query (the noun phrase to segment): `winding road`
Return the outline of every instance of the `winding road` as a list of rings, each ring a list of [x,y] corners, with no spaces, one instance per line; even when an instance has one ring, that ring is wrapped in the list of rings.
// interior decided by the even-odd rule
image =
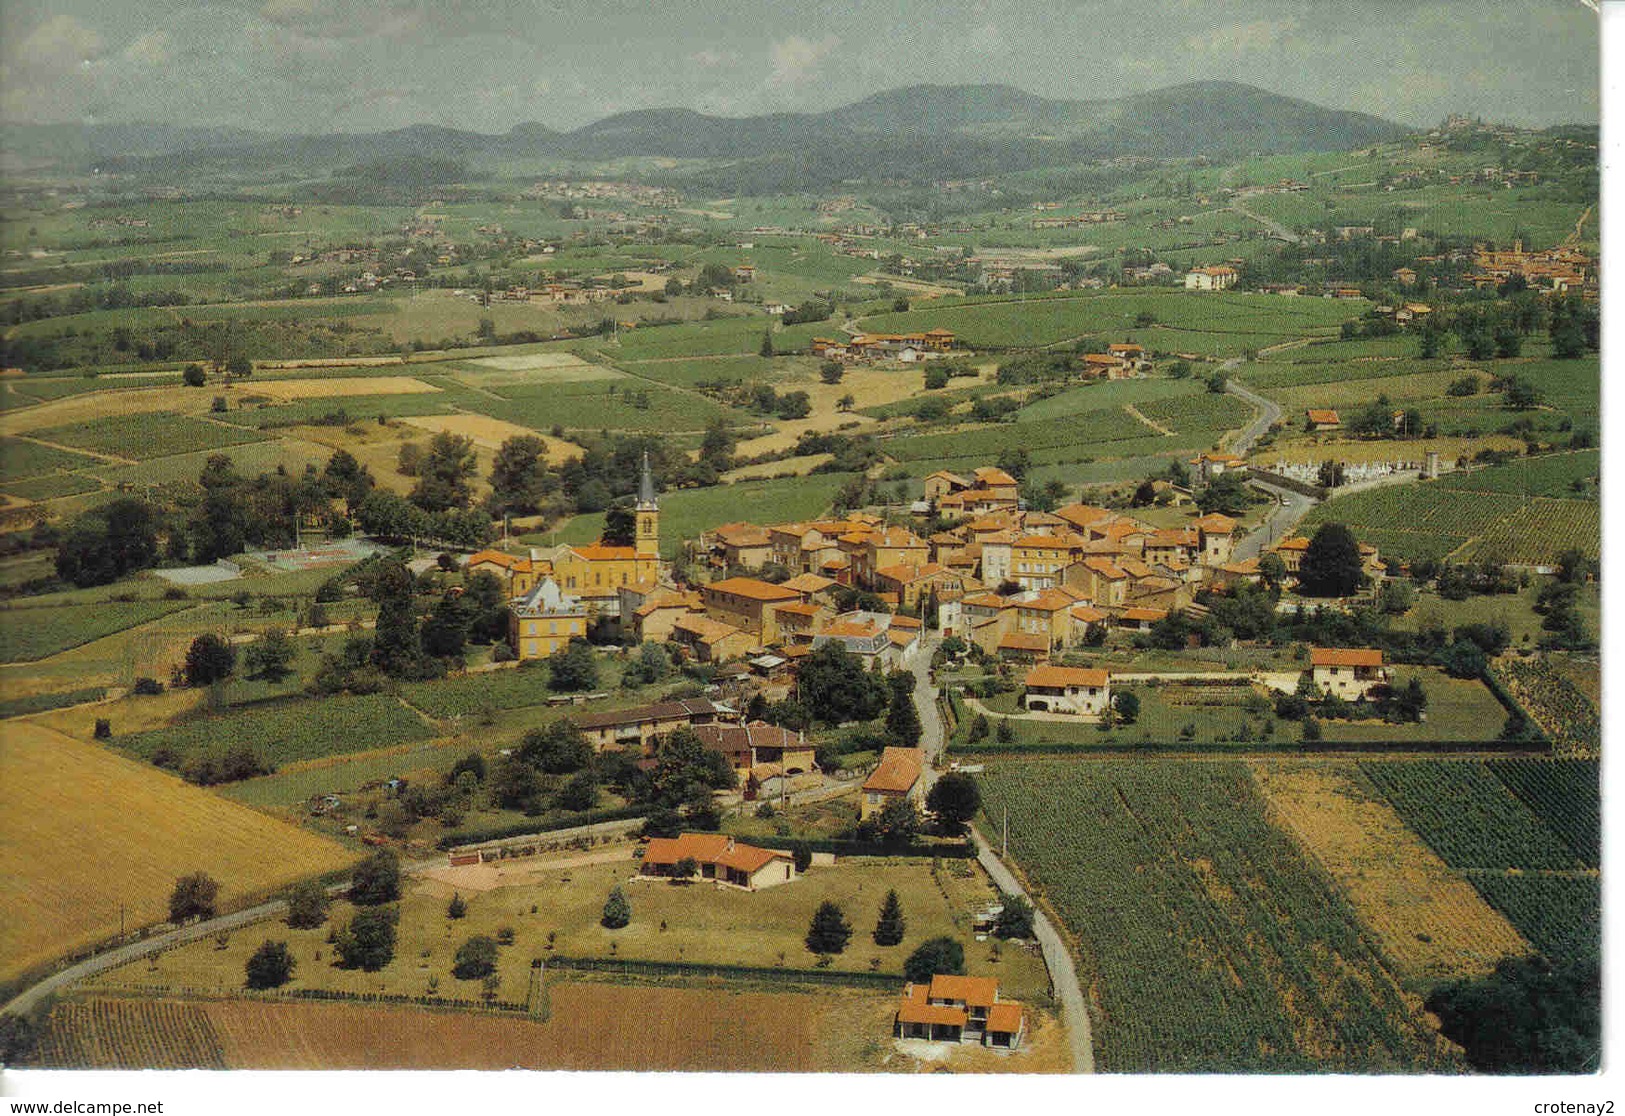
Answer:
[[[1034,903],[1034,929],[1069,1038],[1074,1073],[1094,1073],[1091,1022],[1071,954],[1063,939],[1038,904]],[[914,698],[922,726],[921,746],[926,760],[922,780],[927,791],[939,776],[936,767],[946,745],[945,732],[938,705],[939,690],[931,680],[931,660],[939,641],[924,637],[909,668],[916,678]],[[1032,900],[1012,871],[1002,863],[982,835],[973,827],[971,831],[979,862],[1000,891]]]

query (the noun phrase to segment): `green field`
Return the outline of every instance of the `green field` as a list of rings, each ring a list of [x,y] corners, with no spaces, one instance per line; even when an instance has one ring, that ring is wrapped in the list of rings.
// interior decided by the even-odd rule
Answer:
[[[1566,454],[1557,454],[1530,459],[1526,458],[1508,464],[1451,473],[1437,481],[1440,487],[1461,491],[1551,497],[1572,496],[1574,481],[1586,481],[1599,476],[1601,463],[1599,449]]]
[[[556,425],[569,429],[593,431],[602,429],[643,432],[699,432],[718,418],[733,424],[756,425],[759,419],[717,404],[697,393],[649,385],[630,385],[624,380],[517,386],[498,386],[490,389],[507,402],[485,398],[467,400],[468,407],[497,418],[544,431]]]
[[[1582,960],[1596,957],[1601,949],[1601,882],[1598,876],[1567,876],[1470,872],[1464,875],[1488,902],[1502,913],[1520,934],[1541,953],[1556,960]]]
[[[47,604],[42,597],[0,609],[0,662],[11,663],[38,660],[190,607],[193,602],[159,600],[113,601],[73,604]]]
[[[65,450],[13,437],[0,438],[0,472],[9,481],[38,477],[97,464],[95,459]]]
[[[431,731],[421,718],[392,697],[385,695],[327,697],[318,701],[296,700],[272,702],[260,707],[190,721],[169,728],[115,737],[113,744],[148,760],[159,747],[167,747],[183,758],[221,751],[228,747],[249,747],[273,765],[393,746],[430,737]]]
[[[1561,839],[1481,761],[1441,760],[1364,761],[1359,768],[1416,833],[1450,866],[1463,869],[1578,869],[1582,866],[1574,851]]]
[[[1594,557],[1600,549],[1600,508],[1593,500],[1534,498],[1527,500],[1503,491],[1468,491],[1439,482],[1422,483],[1373,489],[1338,497],[1314,507],[1302,523],[1306,532],[1327,521],[1347,524],[1361,540],[1376,544],[1383,553],[1405,560],[1440,557],[1470,542],[1458,557],[1532,563],[1553,561],[1562,551],[1573,548]]]
[[[1601,790],[1599,761],[1592,759],[1508,759],[1488,761],[1489,770],[1590,868],[1599,868],[1601,855]]]
[[[1076,936],[1094,1017],[1096,1062],[1103,1072],[1410,1072],[1451,1068],[1451,1061],[1413,1009],[1336,885],[1267,820],[1264,803],[1245,764],[1237,762],[1188,763],[1142,759],[1128,762],[992,761],[982,777],[987,818],[1000,820],[1009,809],[1011,852],[1037,890]]]
[[[3,490],[7,495],[35,501],[40,501],[97,491],[103,486],[94,478],[81,474],[56,474],[36,477],[30,479],[4,483]]]
[[[853,478],[850,474],[820,474],[803,477],[741,482],[709,488],[673,491],[660,496],[662,556],[673,559],[680,551],[683,541],[697,539],[702,531],[728,522],[745,521],[769,523],[815,518],[829,512],[836,492]],[[557,542],[582,543],[594,541],[602,534],[604,518],[602,512],[574,517],[558,530],[524,537],[523,541],[537,544]]]
[[[90,422],[40,431],[38,438],[68,446],[143,461],[154,458],[221,448],[262,440],[263,435],[224,424],[160,412],[107,417]]]

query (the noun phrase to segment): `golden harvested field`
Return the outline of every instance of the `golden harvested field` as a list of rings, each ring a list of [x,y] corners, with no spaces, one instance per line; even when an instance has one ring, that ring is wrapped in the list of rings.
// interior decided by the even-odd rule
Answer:
[[[1423,462],[1429,449],[1438,451],[1443,462],[1452,463],[1461,455],[1471,455],[1485,449],[1522,451],[1523,442],[1505,435],[1489,434],[1476,439],[1446,437],[1398,442],[1385,440],[1363,441],[1332,439],[1321,441],[1296,440],[1273,446],[1258,453],[1254,461],[1265,468],[1277,463],[1318,463],[1334,457],[1348,464],[1400,461]]]
[[[508,438],[524,435],[540,437],[547,446],[547,460],[554,465],[582,454],[582,448],[568,441],[543,434],[524,426],[476,414],[455,414],[451,415],[404,417],[400,421],[418,429],[434,433],[449,432],[471,438],[478,448],[496,451]],[[481,475],[488,474],[490,463],[482,454]]]
[[[781,385],[780,391],[805,390],[811,399],[812,413],[808,419],[776,422],[774,434],[742,441],[736,451],[741,457],[791,448],[804,431],[830,432],[844,425],[856,422],[864,429],[876,425],[876,420],[869,416],[838,411],[836,402],[845,395],[852,395],[858,409],[894,402],[923,394],[924,369],[919,366],[900,365],[886,368],[849,368],[839,384],[824,384],[812,373]],[[952,381],[951,386],[962,389],[980,382],[969,377]]]
[[[279,887],[297,879],[343,867],[357,858],[341,846],[194,787],[156,769],[24,720],[9,722],[0,738],[0,791],[4,821],[0,828],[0,901],[7,913],[0,925],[0,978],[12,976],[44,961],[118,932],[121,903],[130,927],[164,920],[175,878],[191,871],[204,870],[220,881],[222,901]]]
[[[1385,952],[1408,977],[1432,980],[1487,973],[1503,956],[1522,954],[1528,947],[1511,925],[1427,847],[1387,804],[1367,794],[1355,780],[1352,764],[1307,762],[1254,762],[1252,770],[1274,816],[1343,888],[1363,922],[1378,934]]]
[[[292,380],[257,380],[253,386],[255,393],[267,395],[281,401],[317,398],[435,393],[443,390],[410,376],[382,376]]]
[[[806,475],[819,465],[832,460],[834,455],[829,453],[820,453],[741,467],[729,471],[723,475],[723,479],[729,483],[741,480],[765,478],[779,476],[789,472],[798,475]]]
[[[856,997],[877,1003],[881,998],[862,994],[732,991],[718,987],[688,988],[550,981],[550,1018],[545,1022],[506,1016],[341,1004],[262,1003],[231,1001],[204,1004],[231,1068],[327,1070],[356,1069],[477,1069],[807,1072],[821,1068],[815,1061],[815,1042],[830,1008]]]
[[[198,389],[188,392],[171,387],[123,389],[77,395],[0,415],[0,434],[7,435],[90,422],[108,417],[168,411],[181,414],[200,415],[208,412],[213,396],[218,392],[208,389]]]
[[[1489,375],[1480,371],[1456,369],[1363,379],[1355,378],[1361,375],[1357,365],[1349,369],[1349,379],[1338,382],[1268,389],[1268,394],[1285,408],[1288,414],[1312,407],[1348,408],[1352,413],[1375,399],[1380,394],[1385,394],[1397,405],[1416,400],[1434,400],[1443,398],[1450,383],[1469,372],[1475,372],[1486,381]]]

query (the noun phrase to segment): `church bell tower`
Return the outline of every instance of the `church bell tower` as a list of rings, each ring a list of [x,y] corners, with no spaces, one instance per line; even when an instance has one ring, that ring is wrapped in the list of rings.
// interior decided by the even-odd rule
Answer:
[[[637,558],[659,558],[659,510],[647,450],[643,455],[638,498],[635,508],[636,531],[635,538],[635,550]]]

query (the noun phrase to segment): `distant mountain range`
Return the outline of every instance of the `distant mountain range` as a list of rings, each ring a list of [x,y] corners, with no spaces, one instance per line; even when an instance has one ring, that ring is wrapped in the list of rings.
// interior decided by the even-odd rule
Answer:
[[[308,176],[371,161],[431,157],[471,166],[525,159],[597,160],[639,156],[741,161],[735,170],[752,178],[784,176],[805,185],[862,178],[919,180],[1001,173],[1124,155],[1234,157],[1248,154],[1348,149],[1395,137],[1406,129],[1369,114],[1330,109],[1240,83],[1203,81],[1110,100],[1078,101],[1045,99],[1006,85],[920,85],[885,92],[832,111],[725,118],[683,109],[653,109],[616,114],[567,133],[529,122],[497,135],[424,125],[380,133],[289,135],[158,125],[13,125],[0,132],[9,160],[159,175],[202,173]]]

